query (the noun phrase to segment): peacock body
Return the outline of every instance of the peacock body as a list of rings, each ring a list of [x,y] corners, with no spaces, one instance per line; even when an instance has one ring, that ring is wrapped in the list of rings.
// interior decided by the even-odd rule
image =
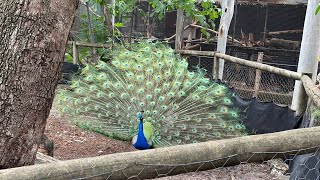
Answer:
[[[82,75],[72,79],[70,89],[60,90],[57,96],[58,107],[64,113],[71,117],[77,125],[99,132],[108,136],[124,140],[141,141],[141,136],[144,136],[148,143],[154,147],[159,147],[221,139],[246,135],[245,126],[240,122],[238,113],[232,106],[231,96],[226,86],[216,83],[205,77],[205,71],[199,68],[195,71],[189,71],[187,61],[175,54],[172,49],[160,43],[145,43],[136,44],[131,50],[120,48],[114,51],[113,58],[109,63],[101,61],[94,65],[87,65],[82,71]],[[151,148],[144,143],[143,149]]]

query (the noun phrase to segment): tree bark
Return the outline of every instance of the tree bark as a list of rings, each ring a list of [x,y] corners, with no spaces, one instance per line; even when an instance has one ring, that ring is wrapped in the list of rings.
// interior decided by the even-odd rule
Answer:
[[[0,0],[0,89],[0,169],[34,164],[38,145],[46,124],[46,120],[50,111],[56,86],[58,82],[68,36],[74,17],[74,13],[78,5],[78,0]]]

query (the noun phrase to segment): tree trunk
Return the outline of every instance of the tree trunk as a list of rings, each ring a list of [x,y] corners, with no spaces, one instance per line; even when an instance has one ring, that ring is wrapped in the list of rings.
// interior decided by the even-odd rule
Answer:
[[[0,88],[0,169],[8,168],[33,164],[35,159],[40,139],[45,127],[47,118],[49,114],[54,96],[56,86],[58,82],[68,36],[74,17],[74,13],[78,4],[78,0],[0,0]]]

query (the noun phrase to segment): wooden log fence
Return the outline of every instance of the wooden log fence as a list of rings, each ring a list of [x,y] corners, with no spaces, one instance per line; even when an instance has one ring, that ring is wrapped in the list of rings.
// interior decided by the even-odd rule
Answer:
[[[234,165],[243,162],[260,162],[275,158],[289,157],[288,156],[315,152],[319,149],[320,141],[320,127],[315,127],[311,128],[299,129],[268,134],[247,136],[236,138],[205,142],[201,143],[182,145],[148,150],[114,154],[96,157],[70,160],[38,165],[29,166],[0,170],[0,179],[13,179],[18,180],[23,179],[27,180],[48,179],[128,179],[140,178],[139,179],[155,178],[161,175],[173,175],[188,172],[207,170],[217,167]]]
[[[92,47],[101,48],[108,48],[112,47],[111,43],[109,46],[109,44],[93,43],[84,42],[78,41],[68,41],[68,45],[73,45],[73,42],[75,42],[76,46]]]
[[[176,51],[181,54],[190,55],[204,56],[211,57],[216,57],[238,64],[253,68],[258,69],[283,76],[286,77],[296,80],[300,80],[302,76],[302,74],[284,69],[275,67],[268,65],[255,62],[253,62],[243,59],[224,54],[217,52],[201,51],[181,50]]]

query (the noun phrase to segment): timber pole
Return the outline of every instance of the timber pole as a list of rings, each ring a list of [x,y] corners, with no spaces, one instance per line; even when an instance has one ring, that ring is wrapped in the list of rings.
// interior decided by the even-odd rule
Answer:
[[[184,11],[182,9],[178,9],[177,11],[176,28],[175,46],[175,50],[179,50],[182,49],[183,33],[184,13],[183,15]]]
[[[28,179],[32,180],[43,179],[122,179],[144,179],[155,178],[164,175],[172,175],[189,172],[199,171],[239,164],[242,162],[262,162],[270,159],[293,155],[303,154],[315,152],[319,149],[320,141],[320,127],[312,127],[259,135],[253,135],[236,138],[183,145],[140,151],[113,154],[95,157],[62,161],[39,165],[0,170],[0,179],[12,179],[17,180]]]
[[[218,32],[219,33],[218,36],[217,51],[224,54],[226,51],[227,41],[228,33],[230,25],[232,18],[233,17],[235,0],[221,0],[220,5],[221,3],[221,7],[222,15],[220,20],[220,24]],[[217,78],[222,80],[224,67],[224,61],[223,59],[219,59],[219,73],[218,71],[219,77]]]
[[[308,2],[305,20],[302,40],[299,59],[298,68],[297,72],[309,75],[315,84],[315,79],[317,71],[318,65],[318,59],[320,47],[320,15],[315,15],[316,8],[320,2],[320,0],[312,0]],[[296,111],[296,116],[301,115],[305,110],[307,106],[308,97],[302,85],[301,81],[296,81],[294,90],[292,104],[290,108]]]

